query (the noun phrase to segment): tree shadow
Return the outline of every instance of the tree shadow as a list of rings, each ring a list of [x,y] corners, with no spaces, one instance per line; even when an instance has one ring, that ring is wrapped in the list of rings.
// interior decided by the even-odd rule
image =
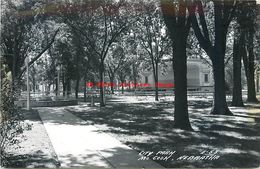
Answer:
[[[64,155],[59,157],[61,161],[62,165],[61,167],[79,167],[98,168],[141,168],[145,167],[154,168],[162,168],[161,166],[154,162],[149,160],[146,160],[142,161],[138,160],[141,156],[135,151],[127,147],[115,147],[107,149],[102,149],[90,152],[83,154],[72,154]]]
[[[4,166],[8,168],[56,168],[60,166],[59,162],[52,147],[49,139],[43,126],[41,119],[37,110],[32,109],[30,110],[21,110],[22,119],[20,119],[25,126],[23,129],[23,133],[21,133],[17,136],[17,142],[9,144],[6,150],[5,155]],[[32,134],[26,135],[29,133],[36,132],[34,131],[41,133],[36,136],[41,135],[45,131],[46,136],[39,137],[34,139],[35,135],[30,135]],[[45,150],[47,146],[50,150]],[[35,145],[39,144],[41,145],[35,146]],[[40,149],[34,149],[35,147]],[[36,128],[33,127],[36,125]]]
[[[174,161],[158,161],[162,166],[169,167],[258,167],[260,162],[260,144],[259,119],[243,111],[240,112],[236,111],[232,117],[224,116],[208,115],[212,102],[201,100],[193,100],[189,102],[190,112],[190,121],[195,131],[191,132],[180,130],[174,128],[173,102],[136,103],[115,103],[108,107],[100,109],[74,110],[76,109],[66,108],[71,113],[83,119],[89,123],[97,126],[100,130],[109,134],[115,137],[124,143],[137,150],[155,151],[166,150],[173,150],[177,151],[176,156],[185,155],[199,155],[204,150],[217,150],[220,157],[218,160],[210,161],[211,160],[192,161],[186,160]]]
[[[7,154],[6,160],[8,161],[4,164],[5,167],[10,168],[56,168],[60,167],[60,164],[57,158],[55,159],[47,156],[40,151],[39,151],[34,154],[17,155],[11,154]]]
[[[46,107],[42,108],[37,108],[37,110],[40,115],[41,120],[44,121],[45,124],[58,125],[62,124],[65,125],[85,125],[86,123],[86,122],[80,119],[76,118],[71,118],[65,115],[67,114],[63,113],[66,111],[64,107],[54,107],[52,108]],[[72,108],[76,106],[68,106]],[[81,107],[83,106],[78,106]]]

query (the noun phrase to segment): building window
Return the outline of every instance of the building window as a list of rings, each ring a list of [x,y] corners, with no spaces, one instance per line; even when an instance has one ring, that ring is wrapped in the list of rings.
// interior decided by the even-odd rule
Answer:
[[[204,74],[204,82],[207,83],[209,82],[208,75],[209,74]]]
[[[148,78],[149,77],[145,76],[145,83],[148,84]]]

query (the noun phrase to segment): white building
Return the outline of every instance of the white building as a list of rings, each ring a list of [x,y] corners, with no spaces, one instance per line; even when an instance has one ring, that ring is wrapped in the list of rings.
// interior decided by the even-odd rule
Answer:
[[[187,60],[187,82],[188,90],[212,90],[213,86],[213,81],[212,72],[211,68],[200,59],[194,58],[192,58]],[[166,70],[163,70],[163,68],[159,68],[159,78],[158,83],[162,86],[158,88],[172,88],[173,85],[170,84],[174,84],[174,78],[173,71],[172,62],[168,60],[164,60],[165,63],[166,61],[167,66]],[[155,84],[152,70],[149,71],[143,71],[141,74],[141,84],[149,84],[149,87],[146,88],[154,88]]]

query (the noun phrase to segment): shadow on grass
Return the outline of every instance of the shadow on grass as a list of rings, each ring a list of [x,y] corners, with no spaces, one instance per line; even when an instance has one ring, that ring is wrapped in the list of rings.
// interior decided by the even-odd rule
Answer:
[[[7,155],[7,161],[8,161],[5,165],[5,167],[10,168],[8,167],[15,168],[56,168],[60,166],[60,165],[57,159],[50,158],[46,156],[40,152],[37,152],[39,153],[27,155],[29,154],[23,155]]]
[[[8,168],[56,168],[60,165],[53,149],[54,148],[48,145],[52,145],[48,137],[41,134],[46,134],[41,132],[46,132],[43,126],[42,122],[38,113],[36,110],[22,110],[21,112],[23,119],[20,119],[22,123],[30,126],[23,128],[23,133],[17,136],[18,140],[18,143],[13,144],[8,147],[5,155],[4,166]],[[31,134],[35,132],[40,133],[40,134]],[[47,146],[50,149],[46,150]]]
[[[55,107],[51,108],[49,107],[45,107],[43,108],[37,108],[38,111],[41,117],[41,121],[42,120],[47,124],[58,125],[62,124],[63,125],[85,125],[86,123],[86,122],[77,118],[69,118],[66,116],[64,116],[65,107]],[[84,108],[86,107],[82,105],[78,105],[77,107],[81,108],[84,107]],[[75,106],[71,106],[72,110]]]
[[[116,102],[121,102],[123,101],[119,98],[108,96],[110,97],[106,97],[106,101],[109,102],[113,102],[118,103]],[[100,99],[99,96],[95,96],[94,98],[94,102],[97,103],[101,100]],[[88,96],[86,99],[86,103],[91,103],[91,96]],[[84,98],[78,98],[80,99],[76,99],[79,101],[84,102]]]
[[[130,149],[126,147],[112,147],[114,148],[102,149],[101,149],[97,151],[90,152],[83,154],[71,154],[59,156],[62,163],[62,167],[82,167],[95,168],[99,167],[108,168],[140,168],[144,167],[155,168],[162,168],[161,166],[154,162],[149,160],[142,161],[138,160],[141,156],[139,156],[137,152]]]
[[[219,159],[214,161],[207,160],[197,161],[157,161],[162,165],[166,167],[259,167],[260,161],[260,132],[259,119],[252,116],[244,111],[234,113],[235,117],[208,115],[212,103],[208,101],[198,101],[194,100],[189,102],[190,114],[190,120],[195,132],[188,132],[173,128],[174,121],[173,114],[173,102],[136,103],[112,103],[108,106],[104,108],[93,108],[81,109],[65,108],[70,112],[91,124],[96,125],[102,131],[112,135],[122,142],[139,151],[143,150],[150,151],[170,150],[178,152],[175,155],[200,155],[200,152],[214,150],[218,151]]]

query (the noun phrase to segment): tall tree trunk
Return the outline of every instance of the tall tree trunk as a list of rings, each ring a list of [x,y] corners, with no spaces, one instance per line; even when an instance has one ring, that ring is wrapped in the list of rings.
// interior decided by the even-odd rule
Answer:
[[[214,92],[213,107],[211,111],[211,114],[224,115],[232,115],[232,114],[227,105],[226,100],[225,81],[224,59],[225,54],[220,46],[222,44],[215,44],[216,46],[214,47],[212,52],[211,53],[215,56],[211,56],[212,60],[213,69],[214,83]]]
[[[53,83],[53,87],[55,84],[55,94],[57,97],[58,87],[57,89],[58,84],[57,86],[58,82],[58,79],[56,78]]]
[[[242,92],[241,75],[241,55],[246,55],[245,46],[245,36],[244,32],[240,32],[240,36],[238,40],[237,40],[236,36],[234,39],[233,52],[233,93],[232,102],[232,106],[240,107],[244,107],[242,96]]]
[[[253,31],[249,31],[248,42],[248,79],[247,77],[248,96],[247,101],[250,102],[258,102],[257,98],[256,98],[255,81],[255,70],[254,63],[255,57],[253,51],[253,39],[254,35]]]
[[[67,80],[67,95],[70,96],[71,94],[71,81],[69,77]]]
[[[134,86],[134,90],[136,90],[137,84],[137,72],[135,71],[137,71],[135,66],[133,63],[133,74]]]
[[[99,86],[100,90],[100,107],[104,107],[105,106],[104,99],[104,81],[103,77],[104,73],[104,63],[101,63],[99,71],[99,74],[100,78],[99,76],[100,80],[100,88]]]
[[[15,39],[14,44],[14,48],[13,46],[14,53],[12,55],[12,65],[11,69],[12,67],[11,73],[12,77],[10,78],[12,78],[11,83],[12,86],[11,87],[12,95],[14,95],[16,88],[17,82],[18,84],[17,72],[18,66],[17,68],[17,63],[18,61],[17,60],[19,56],[17,52],[18,51],[17,47],[17,43]]]
[[[77,74],[76,84],[75,89],[75,98],[78,99],[79,86],[80,78]]]
[[[58,79],[56,79],[55,84],[56,88],[55,89],[55,93],[57,97],[58,95],[58,86],[59,88],[58,83]]]
[[[36,89],[36,85],[34,83],[33,90],[34,94],[36,91],[35,87]]]
[[[76,56],[76,77],[75,92],[75,98],[78,99],[79,88],[80,78],[80,70],[79,66],[81,66],[79,64],[80,60],[79,62],[80,51],[79,53],[80,47],[78,51],[77,49]],[[78,43],[77,44],[78,46]]]
[[[51,89],[52,83],[49,83],[48,86],[48,94],[50,94],[51,93]]]
[[[21,82],[18,78],[17,76],[16,69],[13,69],[13,71],[11,71],[11,84],[10,82],[11,88],[10,86],[11,90],[11,95],[14,97],[16,97],[16,93],[18,88],[17,87]],[[15,102],[11,103],[14,104],[14,103]]]
[[[124,88],[125,84],[124,80],[121,80],[121,93],[124,94]]]
[[[69,88],[68,77],[65,81],[66,84],[64,85],[66,86],[65,89],[65,96],[67,99],[68,95],[68,92]]]
[[[63,92],[63,97],[65,97],[66,93],[67,84],[65,80],[65,77],[64,77],[62,78]],[[65,74],[63,75],[65,76]]]
[[[176,1],[180,4],[178,10],[182,11],[177,15],[174,10],[169,13],[169,9],[174,9],[176,6],[172,4],[170,0],[161,0],[162,7],[161,5],[163,15],[166,25],[169,30],[173,48],[174,51],[173,56],[174,86],[175,99],[174,104],[174,127],[179,128],[185,130],[192,130],[189,119],[188,109],[187,92],[187,60],[186,51],[187,39],[190,31],[191,23],[191,18],[186,18],[187,13],[186,5],[184,1]]]
[[[131,82],[129,80],[128,85],[128,89],[130,92],[131,88]]]
[[[35,94],[36,90],[36,81],[34,77],[33,82],[33,91]]]
[[[87,100],[87,96],[86,93],[87,91],[86,90],[87,78],[85,74],[84,77],[84,86],[83,84],[84,90],[84,102],[88,101]]]
[[[256,82],[256,91],[259,92],[259,73],[257,71],[257,74],[256,79],[257,77]]]
[[[137,80],[138,79],[134,78],[134,90],[136,90],[137,86]]]
[[[158,92],[158,84],[159,86],[158,81],[158,62],[156,62],[155,65],[154,75],[155,87],[155,101],[159,101]]]
[[[112,94],[114,94],[114,78],[113,74],[110,78],[110,86]]]
[[[187,65],[186,46],[186,42],[184,37],[182,40],[181,38],[182,43],[178,42],[180,44],[176,44],[175,49],[174,47],[175,52],[174,71],[174,77],[175,91],[174,89],[175,95],[175,100],[174,104],[175,108],[174,111],[174,126],[181,129],[188,130],[192,130],[189,119],[188,111],[187,92]]]

